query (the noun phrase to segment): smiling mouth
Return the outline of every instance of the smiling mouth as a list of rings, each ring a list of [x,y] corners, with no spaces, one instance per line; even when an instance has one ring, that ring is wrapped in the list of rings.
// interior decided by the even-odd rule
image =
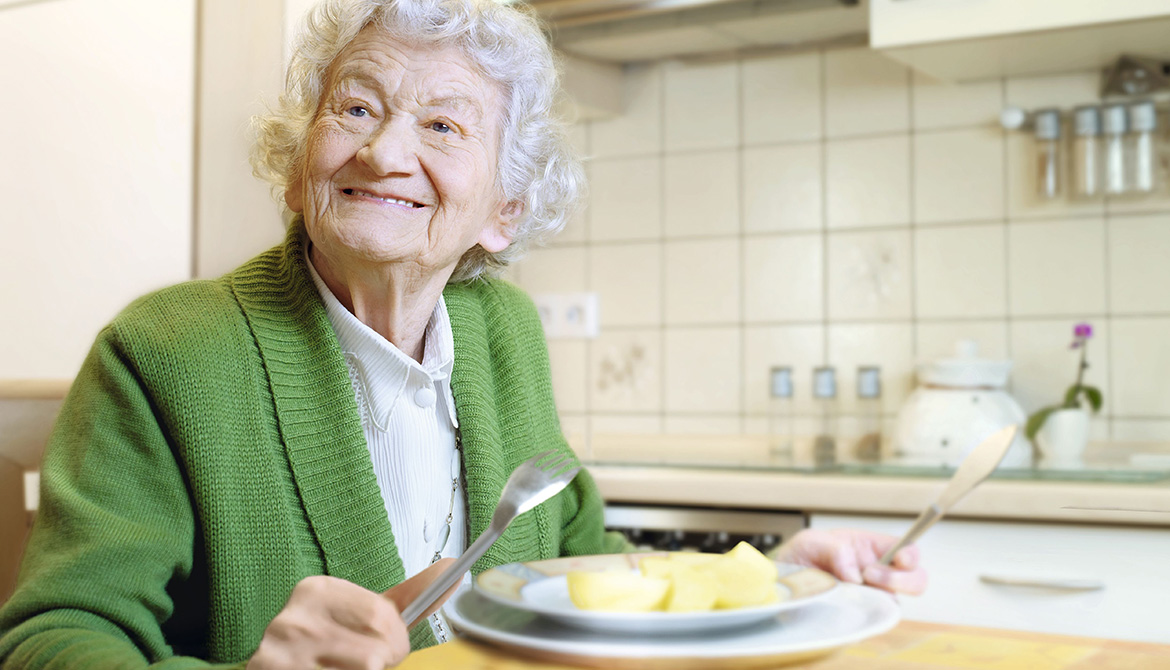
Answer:
[[[373,193],[352,188],[340,189],[347,195],[364,197],[382,201],[383,202],[416,208],[424,207],[423,204],[408,200],[390,197],[383,197]]]

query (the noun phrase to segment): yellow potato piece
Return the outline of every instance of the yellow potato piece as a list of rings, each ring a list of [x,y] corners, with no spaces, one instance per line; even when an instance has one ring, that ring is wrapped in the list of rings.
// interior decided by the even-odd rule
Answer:
[[[656,557],[646,557],[639,560],[639,568],[640,572],[644,577],[668,579],[677,565],[666,558]]]
[[[748,543],[741,541],[724,556],[743,562],[745,568],[757,572],[764,578],[774,582],[778,576],[778,571],[774,562]]]
[[[753,568],[750,562],[724,555],[720,559],[696,567],[695,569],[712,577],[718,585],[715,605],[716,609],[729,609],[756,606],[778,601],[778,596],[775,578],[769,578],[759,567]]]
[[[640,574],[612,572],[579,572],[570,572],[566,575],[570,599],[579,609],[618,612],[646,612],[662,609],[670,584],[668,579],[642,577]]]
[[[667,596],[664,609],[669,612],[693,612],[710,610],[714,608],[718,595],[719,585],[714,578],[691,567],[683,565],[676,565],[673,572],[669,575],[670,586]]]

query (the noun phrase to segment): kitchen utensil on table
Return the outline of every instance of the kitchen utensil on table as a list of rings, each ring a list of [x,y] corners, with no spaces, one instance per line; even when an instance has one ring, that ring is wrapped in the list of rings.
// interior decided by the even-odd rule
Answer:
[[[1013,424],[1024,425],[1026,413],[1005,389],[1012,366],[1012,361],[981,358],[974,340],[957,341],[954,355],[922,363],[917,368],[918,386],[900,407],[893,442],[885,446],[884,461],[897,464],[956,467],[983,436]],[[1032,460],[1032,447],[1020,432],[1003,462],[1005,467],[1028,467]]]
[[[535,613],[515,609],[487,599],[479,588],[462,590],[443,607],[444,616],[460,634],[544,662],[616,669],[667,668],[674,670],[709,670],[713,668],[770,668],[820,658],[842,648],[888,631],[896,626],[902,616],[897,601],[884,591],[844,582],[815,602],[783,612],[761,622],[730,629],[673,635],[614,635],[562,624]]]
[[[700,611],[672,612],[661,611],[633,612],[587,610],[576,607],[569,594],[567,575],[571,572],[637,572],[641,559],[649,557],[666,558],[669,552],[642,553],[587,555],[506,564],[482,572],[475,578],[475,590],[487,599],[516,611],[533,613],[567,627],[623,636],[672,635],[713,632],[718,630],[741,629],[773,618],[781,612],[806,606],[826,598],[840,583],[829,574],[814,568],[777,562],[777,601],[758,606]]]
[[[462,577],[502,534],[509,524],[518,516],[550,498],[568,485],[581,469],[578,465],[565,469],[572,461],[567,455],[548,450],[520,464],[512,473],[506,482],[488,527],[456,561],[449,567],[403,611],[402,615],[409,628],[413,626],[427,609],[452,586],[458,582]]]
[[[937,500],[924,510],[903,537],[880,558],[880,564],[889,565],[897,551],[914,541],[969,492],[988,477],[1002,461],[1017,434],[1018,425],[1011,425],[990,436],[973,449],[957,469]]]

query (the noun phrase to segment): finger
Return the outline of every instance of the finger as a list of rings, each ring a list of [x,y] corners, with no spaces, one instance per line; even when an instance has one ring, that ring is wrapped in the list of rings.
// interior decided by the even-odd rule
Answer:
[[[379,670],[400,664],[410,652],[409,639],[404,626],[400,622],[398,634],[387,638],[374,638],[347,630],[337,630],[316,654],[317,666],[334,670]]]
[[[919,595],[924,592],[927,584],[927,575],[924,569],[901,570],[875,564],[866,567],[864,571],[865,584],[896,593],[901,593],[909,595]]]
[[[443,558],[401,583],[384,592],[383,595],[393,603],[399,613],[409,605],[455,561],[451,558]],[[420,621],[438,610],[461,584],[457,581],[420,616]]]
[[[856,552],[853,547],[846,543],[840,543],[832,549],[830,557],[830,569],[839,578],[846,582],[858,584],[862,583],[862,576]]]
[[[901,549],[896,553],[892,562],[895,567],[907,570],[912,570],[918,567],[920,558],[919,548],[915,545],[910,545]]]

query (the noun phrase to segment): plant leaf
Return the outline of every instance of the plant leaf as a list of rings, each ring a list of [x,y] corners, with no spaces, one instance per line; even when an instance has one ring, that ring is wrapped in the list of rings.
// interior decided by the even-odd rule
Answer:
[[[1054,412],[1063,408],[1055,406],[1050,406],[1039,409],[1028,418],[1025,427],[1025,434],[1029,440],[1035,440],[1036,435],[1048,417]]]
[[[1073,384],[1075,385],[1070,386],[1066,392],[1063,402],[1062,407],[1067,408],[1079,408],[1079,403],[1077,397],[1083,387]]]
[[[1083,386],[1081,387],[1093,411],[1097,412],[1101,409],[1103,401],[1102,395],[1099,389],[1089,386]]]

